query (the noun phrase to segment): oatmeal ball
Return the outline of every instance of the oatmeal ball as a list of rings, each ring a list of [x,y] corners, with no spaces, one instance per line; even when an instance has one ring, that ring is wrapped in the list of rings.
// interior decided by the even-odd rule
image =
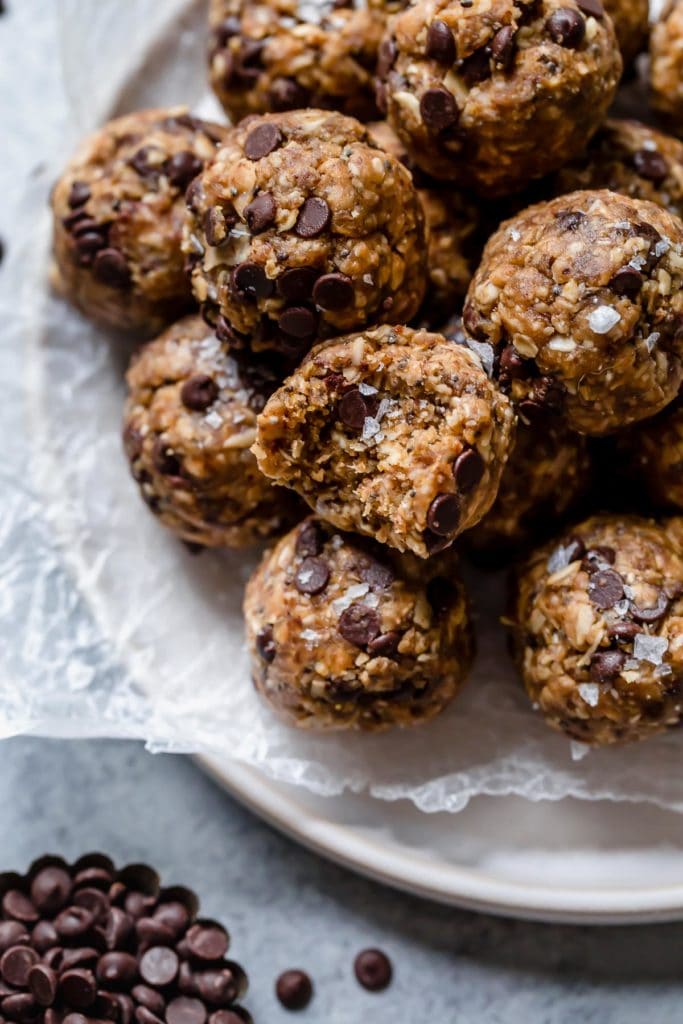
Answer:
[[[297,502],[292,493],[272,486],[258,469],[250,448],[255,438],[256,417],[276,383],[265,367],[240,364],[198,316],[186,317],[139,350],[126,374],[129,391],[124,418],[124,444],[133,474],[145,502],[165,526],[186,542],[207,546],[243,547],[283,531],[297,519]]]
[[[248,119],[236,128],[209,168],[192,184],[184,243],[192,265],[192,286],[206,318],[216,324],[219,336],[235,348],[270,349],[299,360],[315,340],[381,322],[406,322],[417,312],[426,286],[426,245],[421,207],[409,172],[398,160],[374,147],[361,123],[337,113],[309,110]]]
[[[615,92],[622,66],[611,20],[598,0],[473,0],[465,6],[458,0],[419,0],[393,19],[380,50],[378,99],[416,164],[434,176],[473,188],[486,195],[503,195],[523,188],[528,182],[557,168],[581,150],[601,122]]]
[[[353,530],[424,558],[449,546],[458,534],[474,525],[492,506],[511,443],[514,415],[510,404],[490,381],[474,353],[425,330],[386,326],[329,342],[313,350],[301,366],[269,400],[258,421],[258,440],[253,449],[263,472],[277,482],[294,488],[318,514],[340,529]]]
[[[86,316],[105,325],[134,332],[147,337],[156,334],[171,321],[192,308],[193,302],[180,246],[185,207],[184,194],[188,185],[215,153],[217,143],[225,137],[226,129],[190,116],[184,108],[138,112],[113,120],[82,143],[52,192],[54,244],[53,283]]]
[[[670,121],[671,128],[678,136],[683,134],[683,0],[672,0],[664,9],[659,19],[653,27],[650,38],[650,100],[653,107]]]
[[[466,193],[430,178],[412,164],[401,141],[385,120],[368,125],[368,130],[375,145],[396,157],[410,169],[423,211],[427,236],[427,251],[428,289],[423,304],[423,310],[429,323],[436,325],[449,318],[461,304],[480,258],[483,247],[483,220],[478,201]]]
[[[627,69],[637,56],[647,48],[649,31],[649,0],[604,0],[604,6],[613,23],[624,65]]]
[[[637,426],[619,436],[617,440],[620,466],[624,467],[629,487],[639,495],[645,494],[649,503],[683,512],[683,397],[679,398],[655,418]]]
[[[638,518],[605,516],[588,519],[568,535],[537,552],[519,575],[514,605],[513,633],[518,661],[528,695],[549,724],[581,742],[601,745],[646,738],[680,723],[683,710],[683,530],[673,522],[669,525]]]
[[[654,204],[605,191],[571,193],[531,207],[502,225],[489,241],[469,290],[462,319],[470,336],[493,349],[496,379],[514,400],[521,418],[527,422],[549,415],[561,416],[571,430],[598,436],[653,415],[675,398],[683,375],[683,223]]]
[[[423,723],[441,712],[460,691],[472,658],[473,645],[464,590],[452,563],[445,577],[429,571],[431,563],[414,564],[410,556],[399,556],[361,537],[340,533],[322,520],[312,517],[286,535],[265,557],[247,586],[244,609],[254,684],[269,704],[288,724],[316,730],[351,729],[374,731]]]
[[[559,171],[550,184],[552,194],[557,195],[581,189],[595,189],[606,188],[635,198],[648,200],[655,203],[677,217],[683,217],[683,142],[637,121],[631,120],[609,119],[594,136],[586,151]]]
[[[373,81],[378,49],[386,23],[386,13],[380,9],[371,9],[361,0],[339,3],[334,0],[211,0],[209,66],[211,85],[227,113],[236,121],[247,115],[310,107],[336,109],[364,120],[376,115]]]

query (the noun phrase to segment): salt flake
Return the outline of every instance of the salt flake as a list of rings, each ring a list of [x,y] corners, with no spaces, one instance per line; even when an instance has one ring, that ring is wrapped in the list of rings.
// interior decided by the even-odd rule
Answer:
[[[339,614],[351,605],[357,599],[366,595],[370,589],[368,584],[364,583],[359,583],[348,588],[343,595],[336,599],[332,603],[332,607],[335,613]]]
[[[223,424],[223,419],[216,410],[212,411],[204,417],[205,422],[212,428],[217,429]]]
[[[573,761],[580,761],[587,756],[590,751],[589,745],[571,739],[570,746],[571,757]]]
[[[487,343],[482,343],[470,338],[466,338],[466,344],[479,358],[483,368],[490,378],[493,372],[494,356],[494,351],[492,346]]]
[[[380,425],[377,419],[372,417],[366,417],[364,421],[361,438],[364,441],[369,441],[380,432]]]
[[[594,707],[598,705],[600,694],[600,688],[598,684],[594,683],[583,683],[578,685],[578,692],[581,697],[590,707]]]
[[[358,385],[359,392],[363,395],[368,396],[376,394],[378,389],[373,386],[363,382]]]
[[[611,307],[606,305],[601,305],[591,312],[588,319],[589,327],[593,332],[601,335],[607,333],[621,320],[621,316],[618,311]]]
[[[320,634],[314,630],[310,629],[303,629],[300,634],[301,638],[306,642],[310,642],[312,643],[317,642],[320,638]]]
[[[646,661],[654,665],[661,665],[664,655],[668,648],[668,638],[652,636],[642,633],[635,636],[633,648],[633,653],[635,658],[641,661]]]

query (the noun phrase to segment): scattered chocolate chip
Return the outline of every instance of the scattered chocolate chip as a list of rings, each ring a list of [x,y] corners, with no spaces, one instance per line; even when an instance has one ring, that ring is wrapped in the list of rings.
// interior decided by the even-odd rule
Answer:
[[[109,900],[104,892],[93,887],[85,887],[76,891],[73,898],[74,905],[81,906],[90,911],[93,917],[94,922],[98,923],[107,917],[109,910]]]
[[[338,631],[343,638],[356,646],[363,648],[378,636],[381,630],[381,625],[378,613],[374,610],[361,603],[354,603],[344,610],[339,618]]]
[[[268,298],[273,294],[275,286],[273,281],[267,277],[265,270],[255,262],[247,261],[236,266],[232,274],[232,281],[235,290],[258,300]]]
[[[592,659],[590,665],[590,675],[592,680],[599,683],[607,683],[612,681],[618,677],[625,662],[626,656],[622,651],[614,650],[598,652]]]
[[[354,305],[354,288],[352,280],[347,275],[340,273],[329,273],[318,278],[313,289],[313,302],[325,311],[340,311]]]
[[[501,353],[499,364],[499,378],[502,383],[508,383],[516,379],[525,379],[529,373],[529,363],[517,351],[512,344],[507,344]]]
[[[322,532],[317,523],[313,519],[308,519],[300,526],[297,536],[295,547],[296,554],[300,557],[304,558],[317,556],[322,552],[324,540]]]
[[[631,617],[638,623],[645,624],[653,624],[658,622],[667,612],[670,604],[670,600],[664,592],[660,591],[655,605],[648,608],[641,608],[634,603],[631,603],[630,610]]]
[[[62,908],[68,900],[72,887],[72,882],[68,873],[63,869],[57,866],[48,866],[37,873],[31,884],[31,901],[39,911],[53,915]]]
[[[440,20],[434,20],[430,25],[427,32],[426,56],[444,65],[454,64],[456,57],[456,48],[455,41],[452,31],[446,23]]]
[[[613,607],[624,595],[624,586],[622,577],[613,569],[599,571],[593,574],[588,585],[588,596],[595,606],[601,610]]]
[[[577,0],[577,5],[581,11],[587,15],[597,18],[602,18],[604,15],[604,8],[600,0]]]
[[[490,49],[485,45],[473,53],[462,62],[461,73],[467,85],[471,88],[491,77],[490,54]]]
[[[247,136],[244,145],[244,152],[249,160],[256,161],[268,155],[279,147],[284,140],[281,130],[277,125],[271,122],[266,122],[260,124],[251,130]]]
[[[310,105],[310,93],[308,89],[292,78],[279,78],[274,80],[269,92],[270,107],[273,111],[278,112],[295,109],[300,109]]]
[[[60,913],[54,920],[54,926],[60,938],[71,940],[80,938],[88,932],[94,923],[93,915],[85,908],[73,905]]]
[[[222,969],[201,971],[196,976],[199,995],[203,1001],[215,1006],[227,1005],[235,999],[237,994],[237,987],[235,977],[228,967]]]
[[[466,448],[454,461],[452,470],[456,485],[461,492],[468,493],[480,482],[485,470],[485,464],[479,452],[472,448]]]
[[[104,936],[106,945],[108,949],[112,950],[123,945],[126,941],[133,930],[134,924],[132,917],[119,907],[112,907],[107,918],[104,929]]]
[[[632,159],[635,170],[643,177],[654,182],[659,185],[666,178],[669,172],[668,164],[662,155],[656,150],[641,149],[634,153]]]
[[[218,386],[211,376],[204,374],[196,374],[183,383],[180,393],[182,403],[189,409],[195,411],[204,411],[214,403],[219,393]]]
[[[574,8],[558,8],[550,15],[545,24],[547,30],[553,41],[566,48],[577,49],[581,44],[585,36],[585,20]]]
[[[619,622],[611,625],[608,630],[609,636],[619,642],[626,643],[630,643],[642,630],[633,622]]]
[[[311,299],[315,283],[319,275],[318,271],[313,268],[303,267],[288,269],[277,278],[277,289],[279,294],[288,301],[299,302]]]
[[[439,134],[457,123],[459,119],[459,111],[454,97],[445,87],[438,87],[427,90],[420,99],[420,112],[423,122],[430,133]]]
[[[328,228],[331,220],[331,212],[326,200],[314,196],[306,199],[300,209],[294,228],[296,234],[301,238],[315,238]]]
[[[643,275],[636,269],[627,265],[618,270],[609,282],[609,287],[615,294],[627,297],[633,301],[639,294],[644,281]]]
[[[397,47],[394,39],[390,36],[384,38],[381,43],[378,52],[377,73],[380,79],[385,78],[395,63],[397,55]]]
[[[348,390],[342,397],[338,403],[337,408],[337,414],[343,425],[354,431],[362,431],[365,420],[368,415],[368,408],[364,397],[356,387]]]
[[[330,570],[328,564],[320,557],[306,557],[302,562],[295,575],[294,582],[297,590],[302,594],[315,595],[321,593],[327,586],[330,576]]]
[[[93,273],[97,280],[110,287],[118,289],[127,289],[131,283],[131,275],[123,253],[117,249],[110,247],[98,252],[93,261]]]
[[[0,1001],[0,1012],[7,1018],[12,1021],[25,1022],[33,1021],[37,1014],[38,1008],[31,993],[20,993],[7,996]]]
[[[166,1012],[165,1016],[167,1024],[205,1024],[207,1015],[205,1006],[201,1001],[195,998],[184,996],[180,996],[170,1002],[166,1008]]]
[[[276,654],[276,646],[273,635],[273,625],[267,625],[256,635],[256,649],[262,659],[270,664],[274,659]]]
[[[36,1003],[43,1007],[50,1007],[56,999],[58,978],[56,972],[44,964],[36,964],[30,970],[27,978],[28,988]]]
[[[427,514],[427,527],[435,534],[440,537],[452,537],[457,530],[460,518],[460,503],[456,494],[440,494],[433,499]]]
[[[138,941],[138,947],[139,951],[143,951],[153,946],[169,946],[173,944],[174,938],[174,932],[160,921],[153,917],[143,917],[136,920],[135,929]]]
[[[287,970],[278,977],[275,989],[277,998],[283,1007],[290,1010],[299,1010],[305,1008],[310,1002],[313,992],[313,987],[310,977],[302,970]]]
[[[312,341],[317,332],[317,320],[315,314],[308,308],[301,306],[294,306],[286,308],[277,320],[278,327],[284,334],[301,341]]]
[[[429,556],[440,553],[448,548],[452,545],[454,538],[442,536],[427,528],[423,532],[422,537]]]
[[[377,949],[367,949],[358,954],[354,962],[354,973],[361,986],[370,991],[381,991],[387,988],[391,981],[393,972],[391,962],[383,952]]]
[[[87,203],[91,196],[91,190],[88,184],[82,181],[76,181],[72,183],[67,201],[70,208],[75,209],[81,207]]]
[[[509,70],[513,63],[516,51],[516,31],[514,27],[510,25],[506,25],[497,31],[492,40],[490,45],[491,55],[495,63],[500,66],[505,70]]]
[[[276,216],[276,206],[275,201],[271,193],[263,192],[256,196],[247,206],[244,212],[248,227],[253,234],[259,233],[265,230],[274,223]]]
[[[367,644],[367,653],[374,657],[379,657],[392,658],[396,655],[402,634],[396,631],[389,631],[389,632],[381,634]]]

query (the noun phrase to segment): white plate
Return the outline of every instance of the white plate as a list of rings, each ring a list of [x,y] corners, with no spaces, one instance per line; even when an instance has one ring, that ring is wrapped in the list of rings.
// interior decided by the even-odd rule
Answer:
[[[235,797],[270,824],[316,852],[363,875],[423,897],[469,909],[548,922],[591,924],[634,924],[683,918],[683,885],[681,881],[681,856],[683,852],[683,819],[678,815],[642,805],[591,803],[570,800],[536,803],[514,798],[478,798],[459,814],[424,815],[406,801],[390,804],[357,795],[321,799],[303,789],[275,783],[256,770],[218,759],[200,758],[200,764]]]

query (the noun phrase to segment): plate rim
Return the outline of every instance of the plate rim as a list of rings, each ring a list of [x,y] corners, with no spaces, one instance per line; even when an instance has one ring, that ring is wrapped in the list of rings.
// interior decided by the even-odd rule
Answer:
[[[271,779],[256,767],[208,755],[196,755],[193,759],[218,785],[268,824],[299,844],[328,860],[381,884],[439,903],[477,912],[538,922],[580,925],[632,925],[679,921],[683,919],[683,884],[644,888],[584,889],[532,885],[497,877],[489,873],[440,860],[424,861],[406,848],[394,847],[317,813],[298,800],[294,789]],[[429,871],[429,879],[422,876],[426,867]]]

